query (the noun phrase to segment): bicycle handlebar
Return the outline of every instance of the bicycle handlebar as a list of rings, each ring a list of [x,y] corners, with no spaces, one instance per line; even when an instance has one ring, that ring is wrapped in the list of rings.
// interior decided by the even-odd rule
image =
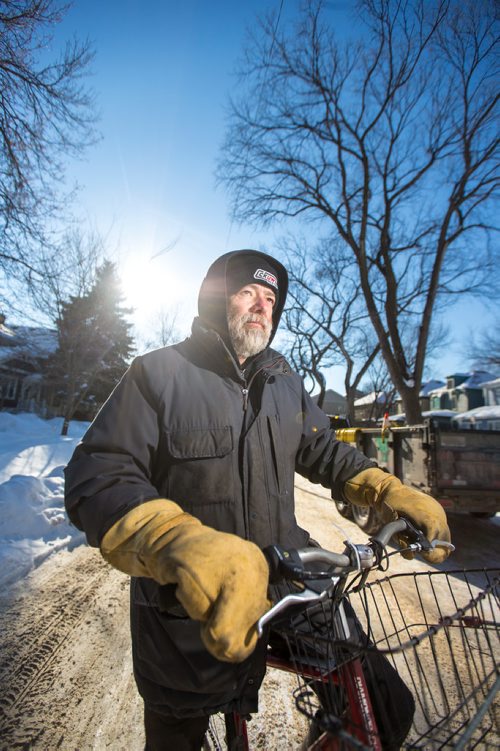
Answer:
[[[318,547],[311,547],[299,549],[285,549],[276,545],[269,546],[263,550],[269,565],[270,572],[269,583],[276,584],[282,581],[307,582],[303,590],[286,596],[262,616],[257,625],[258,633],[262,635],[264,626],[281,612],[296,604],[311,604],[320,602],[327,597],[328,593],[342,576],[350,572],[368,570],[380,564],[384,555],[386,545],[395,534],[402,533],[414,540],[407,548],[413,552],[428,551],[440,546],[455,549],[450,542],[437,540],[429,542],[421,530],[418,530],[406,517],[401,517],[396,520],[388,523],[365,544],[354,544],[347,541],[345,551],[341,554]]]

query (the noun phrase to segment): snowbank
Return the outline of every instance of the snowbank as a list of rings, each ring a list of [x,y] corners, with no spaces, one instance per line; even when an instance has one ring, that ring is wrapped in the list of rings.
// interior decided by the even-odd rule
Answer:
[[[0,585],[6,586],[23,577],[53,552],[65,548],[69,549],[84,542],[83,534],[70,525],[64,510],[64,487],[63,470],[80,438],[88,427],[88,423],[71,422],[68,436],[61,436],[62,417],[46,421],[32,414],[13,414],[0,411]]]

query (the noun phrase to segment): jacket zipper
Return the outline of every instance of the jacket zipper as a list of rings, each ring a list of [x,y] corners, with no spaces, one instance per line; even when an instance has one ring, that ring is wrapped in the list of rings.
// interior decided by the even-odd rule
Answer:
[[[243,399],[243,410],[246,412],[248,405],[248,397],[249,389],[247,388],[242,388],[241,391],[242,391]]]
[[[249,382],[241,389],[243,397],[243,408],[245,412],[248,406],[248,401],[249,391],[252,384],[255,379],[259,374],[263,372],[266,382],[270,376],[269,367],[264,365],[253,374]],[[272,363],[273,365],[279,360],[277,360]],[[282,357],[278,359],[283,359]]]

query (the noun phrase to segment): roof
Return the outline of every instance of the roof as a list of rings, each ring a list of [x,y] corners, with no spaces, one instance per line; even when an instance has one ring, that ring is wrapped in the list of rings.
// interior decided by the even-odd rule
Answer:
[[[446,385],[443,381],[433,379],[421,384],[421,389],[418,396],[423,397],[428,396],[433,390],[438,389]]]
[[[370,405],[374,403],[383,404],[387,403],[390,399],[390,395],[383,392],[378,392],[374,391],[354,401],[354,405],[355,407],[359,406]]]
[[[419,397],[426,397],[430,395],[430,393],[435,393],[436,390],[442,388],[446,389],[446,384],[442,380],[432,379],[422,383],[421,388],[419,393]],[[394,401],[402,401],[400,394],[396,393]]]
[[[0,347],[5,346],[11,346],[15,340],[16,336],[13,330],[5,325],[4,323],[0,323]]]
[[[500,387],[500,377],[494,379],[490,381],[487,381],[481,384],[482,389],[483,388],[493,388]]]
[[[345,402],[346,398],[339,393],[332,389],[326,389],[325,394],[325,400],[337,400]],[[312,396],[312,400],[317,401],[318,399],[318,394]]]
[[[451,389],[444,385],[440,387],[432,389],[427,394],[438,396],[453,390],[459,390],[464,391],[468,389],[482,389],[487,383],[491,383],[492,379],[496,380],[496,376],[486,371],[473,371],[468,373],[454,374],[455,376],[459,375],[465,378],[463,382]],[[453,376],[449,376],[451,379]]]
[[[4,362],[13,358],[18,357],[25,359],[34,359],[46,357],[52,353],[57,349],[57,331],[55,330],[42,327],[16,326],[7,327],[3,324],[0,324],[0,362]]]
[[[462,413],[456,414],[453,419],[454,422],[474,422],[488,420],[500,420],[500,405],[487,405],[472,409]]]
[[[451,418],[455,417],[457,415],[456,411],[445,409],[438,409],[434,410],[422,411],[422,418],[436,417]],[[387,419],[391,422],[404,422],[406,419],[405,413],[399,413],[394,415],[390,415]]]
[[[490,381],[495,378],[495,375],[486,371],[472,371],[468,376],[464,382],[457,386],[457,390],[476,389],[482,388],[485,383]]]

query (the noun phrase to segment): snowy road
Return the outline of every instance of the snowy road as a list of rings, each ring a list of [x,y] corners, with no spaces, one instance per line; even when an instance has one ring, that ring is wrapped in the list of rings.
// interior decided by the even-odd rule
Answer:
[[[81,545],[72,552],[62,551],[54,555],[0,598],[0,627],[2,638],[0,656],[0,713],[2,720],[0,748],[4,751],[16,749],[78,751],[140,751],[143,747],[140,702],[135,691],[131,668],[128,627],[128,579],[102,562],[96,551]],[[282,674],[270,672],[261,694],[262,712],[249,726],[255,748],[270,751],[288,751],[297,747],[303,720],[291,719],[290,689]],[[355,542],[366,538],[356,526],[338,517],[325,491],[300,480],[297,502],[299,520],[323,545],[338,549],[348,533]],[[451,519],[453,538],[460,548],[449,568],[486,564],[500,566],[498,546],[498,522],[456,517]],[[410,565],[417,570],[427,570],[428,566],[420,561],[409,564],[398,557],[392,571],[406,570]],[[290,716],[288,736],[283,728],[285,715]],[[346,532],[334,529],[332,520],[342,525]]]
[[[127,594],[128,582],[126,577],[106,566],[94,552],[82,545],[72,553],[64,552],[56,554],[17,586],[18,595],[10,605],[2,610],[1,708],[6,714],[5,725],[2,729],[2,749],[106,749],[140,749],[140,709],[134,694],[129,651]]]

